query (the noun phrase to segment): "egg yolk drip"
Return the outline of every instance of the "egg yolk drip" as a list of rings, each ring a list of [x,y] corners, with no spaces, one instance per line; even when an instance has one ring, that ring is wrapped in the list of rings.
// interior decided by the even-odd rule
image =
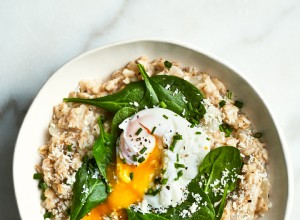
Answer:
[[[155,177],[161,167],[161,156],[160,141],[156,140],[156,144],[153,150],[146,160],[137,166],[135,165],[124,164],[122,160],[118,156],[116,165],[111,165],[107,170],[109,181],[112,186],[112,192],[108,196],[105,202],[92,209],[90,213],[83,218],[85,220],[96,220],[103,219],[103,217],[115,212],[120,219],[127,219],[126,211],[124,209],[128,208],[131,204],[142,201],[145,194],[149,188]]]

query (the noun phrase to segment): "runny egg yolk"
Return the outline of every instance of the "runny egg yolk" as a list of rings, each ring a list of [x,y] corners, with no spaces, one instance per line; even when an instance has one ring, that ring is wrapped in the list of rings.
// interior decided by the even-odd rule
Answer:
[[[155,147],[151,153],[146,160],[137,166],[135,165],[124,164],[122,160],[118,156],[117,160],[117,164],[115,166],[111,165],[108,169],[108,175],[109,181],[112,185],[112,191],[109,195],[105,202],[92,209],[90,213],[83,218],[85,220],[99,220],[115,211],[120,219],[127,219],[126,211],[124,209],[128,208],[131,204],[142,201],[145,194],[149,188],[151,183],[156,175],[160,171],[161,165],[161,150],[162,142],[157,137]]]

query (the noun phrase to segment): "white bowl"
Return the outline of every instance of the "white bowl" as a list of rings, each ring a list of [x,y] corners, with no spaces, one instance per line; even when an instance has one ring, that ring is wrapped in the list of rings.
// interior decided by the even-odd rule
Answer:
[[[244,109],[249,117],[253,122],[256,128],[264,132],[264,140],[268,145],[270,161],[269,166],[269,170],[271,185],[271,191],[270,196],[273,207],[263,218],[268,220],[281,219],[288,219],[290,213],[293,187],[292,175],[290,161],[287,155],[287,146],[282,133],[269,109],[261,96],[245,76],[235,69],[226,64],[220,59],[210,55],[194,47],[184,44],[167,41],[151,40],[138,40],[112,44],[92,50],[72,60],[59,69],[47,82],[40,91],[30,107],[21,127],[15,148],[13,167],[13,173],[15,193],[20,214],[23,220],[36,219],[44,219],[41,213],[40,198],[40,191],[38,190],[37,183],[32,177],[35,172],[34,166],[40,161],[37,151],[38,147],[44,144],[47,139],[47,132],[48,124],[51,118],[53,106],[61,102],[63,98],[68,96],[68,93],[76,88],[79,81],[83,79],[107,79],[113,71],[125,65],[130,61],[144,55],[150,58],[157,58],[162,57],[172,61],[177,61],[186,66],[194,66],[217,77],[245,103]]]

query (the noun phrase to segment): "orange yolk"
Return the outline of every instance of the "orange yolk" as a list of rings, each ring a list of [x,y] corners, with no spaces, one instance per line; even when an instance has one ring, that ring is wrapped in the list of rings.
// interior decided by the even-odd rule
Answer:
[[[112,192],[108,196],[105,202],[92,209],[90,213],[83,218],[85,220],[97,220],[102,219],[103,216],[106,216],[115,211],[119,218],[120,219],[127,219],[126,211],[124,209],[128,208],[132,204],[137,202],[142,201],[146,191],[149,189],[150,185],[154,178],[156,173],[158,172],[161,167],[161,151],[159,147],[161,145],[157,143],[154,149],[145,161],[137,166],[127,164],[123,164],[122,160],[118,157],[116,166],[110,166],[107,171],[109,180],[112,186]],[[116,177],[114,176],[116,172]]]

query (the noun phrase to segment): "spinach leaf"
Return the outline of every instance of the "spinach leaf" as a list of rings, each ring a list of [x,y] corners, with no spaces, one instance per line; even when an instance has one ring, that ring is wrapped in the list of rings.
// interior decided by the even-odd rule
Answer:
[[[144,219],[146,220],[151,219],[171,219],[178,220],[183,218],[178,215],[184,210],[188,210],[195,201],[198,205],[199,209],[189,217],[185,217],[185,219],[205,219],[210,220],[217,219],[221,219],[226,200],[228,194],[236,188],[237,184],[237,176],[240,172],[243,164],[241,159],[240,152],[237,148],[229,146],[223,146],[215,149],[208,153],[199,167],[199,174],[189,183],[188,188],[189,194],[186,200],[181,204],[175,207],[170,207],[166,213],[157,214],[151,213],[142,214],[142,213],[131,210],[127,210],[129,220]],[[201,200],[199,204],[195,198],[196,193],[200,196]]]
[[[112,132],[113,137],[117,137],[119,132],[119,128],[118,126],[126,119],[136,113],[137,110],[135,108],[129,107],[124,107],[117,111],[117,112],[114,116],[112,120],[112,129],[111,134]]]
[[[106,185],[103,180],[99,178],[99,174],[98,169],[94,160],[93,159],[89,160],[90,159],[85,158],[82,165],[79,169],[76,174],[76,180],[73,187],[73,194],[71,211],[70,216],[70,220],[78,220],[85,216],[89,211],[107,198]]]
[[[237,184],[237,177],[239,174],[243,165],[241,155],[240,157],[240,152],[237,148],[229,146],[222,147],[218,147],[207,154],[199,168],[199,171],[201,176],[200,180],[200,184],[202,184],[202,187],[209,197],[211,201],[215,208],[216,215],[216,219],[221,219],[222,215],[228,193],[232,192],[236,188]]]
[[[114,149],[115,138],[110,134],[106,132],[105,133],[101,119],[99,119],[99,123],[100,133],[99,137],[96,139],[93,148],[93,154],[101,175],[102,175],[106,183],[108,184],[107,176],[106,171],[107,166],[113,159],[114,152],[113,147]]]
[[[124,107],[133,107],[133,102],[138,102],[144,97],[145,91],[145,84],[142,80],[137,82],[133,82],[127,85],[125,88],[118,92],[113,94],[98,98],[91,99],[77,98],[64,98],[63,100],[66,102],[76,102],[93,105],[102,108],[111,112],[115,113],[119,110]]]
[[[100,107],[114,113],[125,107],[135,108],[138,112],[146,107],[153,107],[159,105],[173,111],[182,116],[192,123],[198,123],[205,113],[206,112],[204,106],[201,101],[204,97],[200,90],[187,81],[179,77],[163,75],[158,75],[150,78],[141,64],[138,64],[139,69],[145,81],[134,82],[130,83],[122,90],[111,95],[93,99],[69,98],[64,99],[65,102],[76,102],[88,104]],[[134,105],[135,101],[139,105]]]
[[[202,103],[201,102],[204,97],[200,91],[194,86],[185,80],[178,77],[172,76],[161,76],[149,77],[146,72],[142,64],[137,64],[140,72],[145,80],[145,84],[147,89],[144,97],[141,101],[142,105],[149,102],[150,99],[151,106],[162,105],[166,108],[186,118],[191,122],[197,124],[199,123],[200,118],[202,118],[206,111]]]

